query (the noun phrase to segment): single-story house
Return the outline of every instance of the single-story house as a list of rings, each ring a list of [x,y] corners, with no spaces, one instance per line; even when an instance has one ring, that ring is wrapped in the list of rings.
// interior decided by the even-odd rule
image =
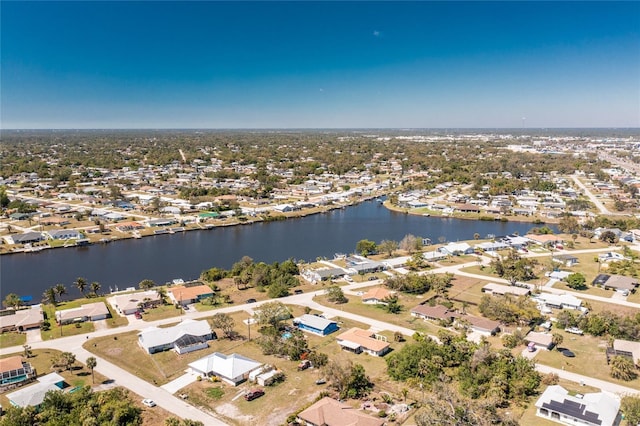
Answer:
[[[552,334],[531,331],[526,335],[525,339],[529,344],[533,344],[536,348],[543,349],[551,350],[554,346],[552,342]]]
[[[40,232],[27,232],[22,234],[14,234],[3,237],[7,244],[23,244],[39,242],[45,239],[44,235]]]
[[[553,262],[559,263],[567,267],[571,267],[578,263],[579,263],[579,261],[577,257],[570,255],[555,255],[551,258]]]
[[[347,266],[352,273],[362,274],[371,273],[382,271],[386,269],[386,265],[384,263],[375,261],[359,256],[351,256],[346,258],[347,262]]]
[[[6,385],[12,385],[17,383],[24,382],[36,377],[36,373],[29,362],[25,361],[22,356],[12,356],[4,359],[0,359],[0,389]]]
[[[395,292],[390,291],[382,287],[378,287],[369,290],[364,294],[362,296],[362,302],[366,304],[387,304],[384,300],[392,296]]]
[[[492,251],[497,251],[506,249],[510,247],[509,245],[503,242],[486,242],[475,245],[475,249],[477,249],[482,250],[487,252]]]
[[[40,327],[40,326],[44,320],[43,312],[40,306],[35,306],[30,308],[17,310],[9,309],[2,311],[0,317],[0,332],[11,331],[15,330],[22,331]]]
[[[56,373],[51,373],[37,379],[37,383],[22,388],[6,395],[7,398],[12,405],[23,408],[29,406],[38,407],[44,400],[46,393],[50,391],[60,391],[64,386],[64,378]]]
[[[502,295],[511,294],[517,296],[528,295],[531,293],[530,289],[526,287],[512,286],[505,285],[493,283],[489,283],[482,288],[482,292],[497,295]]]
[[[544,275],[552,279],[559,280],[565,280],[567,277],[573,273],[566,271],[550,271],[552,272],[548,272]]]
[[[588,393],[573,396],[565,389],[558,385],[551,385],[545,390],[536,403],[536,415],[551,421],[563,424],[576,425],[603,426],[614,426],[620,423],[619,411],[620,407],[620,398],[611,393],[607,392]]]
[[[141,331],[138,335],[138,342],[141,347],[150,354],[172,349],[174,349],[179,355],[208,347],[207,341],[217,338],[216,334],[212,331],[207,321],[203,320],[199,321],[188,319],[172,327],[161,328],[157,327],[149,327]]]
[[[329,397],[324,397],[303,411],[299,413],[297,417],[300,422],[305,425],[310,426],[383,426],[385,422],[384,419],[371,416],[343,403]]]
[[[84,238],[84,235],[79,231],[72,229],[62,229],[60,230],[54,230],[46,231],[45,233],[50,239],[57,240],[80,239]]]
[[[138,222],[132,221],[128,222],[121,223],[115,226],[115,230],[116,229],[121,232],[126,232],[144,229],[144,226]]]
[[[429,252],[425,252],[421,255],[425,260],[433,262],[440,260],[445,259],[447,255],[444,253],[437,251],[433,251]]]
[[[447,255],[454,255],[456,256],[464,254],[470,254],[474,252],[474,250],[469,244],[462,242],[464,243],[450,243],[445,246],[441,247],[436,250]]]
[[[207,377],[215,376],[232,385],[236,386],[249,378],[250,373],[261,368],[263,364],[257,361],[250,359],[238,354],[225,355],[221,353],[216,352],[189,364],[189,366],[194,373]]]
[[[336,321],[329,320],[319,316],[307,314],[305,314],[300,317],[294,319],[293,322],[299,329],[305,331],[324,336],[334,332],[339,329],[338,325]]]
[[[549,234],[528,234],[524,236],[532,242],[541,245],[550,245],[548,244],[554,245],[563,243],[563,239],[557,235]]]
[[[214,295],[214,291],[209,286],[202,284],[197,284],[195,285],[182,285],[171,287],[167,290],[167,294],[174,304],[186,305],[197,302],[203,299]]]
[[[146,225],[149,227],[155,227],[170,226],[175,224],[179,222],[175,219],[169,218],[160,218],[158,219],[150,219],[146,221]]]
[[[618,261],[625,260],[625,258],[621,253],[613,252],[609,252],[605,253],[602,253],[598,255],[598,260],[601,262]]]
[[[609,355],[618,356],[625,356],[631,359],[636,365],[640,365],[640,342],[629,341],[620,339],[615,339],[613,345],[612,351],[609,351]]]
[[[480,208],[476,205],[468,203],[464,204],[458,204],[454,205],[454,210],[457,211],[464,213],[480,213]]]
[[[341,268],[323,268],[319,269],[307,269],[302,272],[302,276],[308,281],[312,283],[316,283],[322,281],[330,280],[335,278],[340,277],[346,274],[345,270]]]
[[[541,293],[535,297],[534,300],[547,305],[552,308],[563,309],[565,308],[570,309],[581,310],[582,301],[574,296],[566,294],[558,295],[560,294]]]
[[[486,335],[493,335],[497,334],[500,330],[500,322],[482,317],[480,317],[469,315],[460,315],[454,321],[459,325],[463,322],[467,322],[469,326],[473,331]]]
[[[336,337],[338,343],[342,348],[358,354],[364,352],[374,356],[382,356],[388,352],[390,345],[386,340],[386,338],[381,338],[373,332],[354,327]]]
[[[594,280],[593,283],[595,285],[599,285],[606,289],[612,289],[618,291],[634,291],[639,284],[640,280],[637,278],[618,275],[599,274]]]
[[[411,310],[411,315],[417,317],[421,318],[425,320],[440,321],[452,322],[456,318],[460,316],[457,312],[450,309],[442,305],[430,306],[426,304],[422,304],[415,307]]]
[[[104,302],[96,302],[94,303],[84,304],[77,308],[72,308],[55,312],[56,320],[59,324],[68,324],[74,322],[96,321],[108,318],[110,314],[108,309]]]
[[[127,315],[132,314],[140,310],[140,307],[145,308],[162,304],[162,300],[158,292],[154,290],[148,290],[150,291],[139,292],[128,294],[118,295],[113,298],[114,307],[123,315]]]

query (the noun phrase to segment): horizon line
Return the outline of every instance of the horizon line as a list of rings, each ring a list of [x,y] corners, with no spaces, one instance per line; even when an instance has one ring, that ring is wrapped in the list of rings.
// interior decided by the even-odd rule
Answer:
[[[456,127],[452,126],[446,127],[408,127],[405,126],[401,127],[93,127],[81,128],[65,127],[57,128],[53,127],[15,128],[0,129],[0,132],[7,131],[61,131],[98,130],[102,131],[107,130],[186,130],[229,131],[227,130],[240,131],[271,130],[516,130],[520,131],[531,130],[591,130],[596,129],[619,130],[640,130],[640,127],[621,126],[563,127],[491,127]]]

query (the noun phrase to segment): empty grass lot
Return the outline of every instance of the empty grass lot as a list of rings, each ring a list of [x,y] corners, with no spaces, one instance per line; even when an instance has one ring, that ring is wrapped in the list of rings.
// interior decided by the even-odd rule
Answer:
[[[26,342],[26,333],[10,332],[5,332],[0,334],[0,348],[6,348],[14,346],[23,346]]]

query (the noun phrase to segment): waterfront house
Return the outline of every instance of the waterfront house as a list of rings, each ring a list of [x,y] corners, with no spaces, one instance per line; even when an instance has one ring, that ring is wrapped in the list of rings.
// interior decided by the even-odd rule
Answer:
[[[152,326],[144,329],[138,335],[138,343],[147,353],[151,354],[171,349],[174,349],[179,355],[208,347],[207,340],[212,340],[217,338],[216,334],[212,331],[207,321],[203,320],[199,321],[187,319],[172,327],[161,328]]]
[[[248,379],[251,373],[261,368],[264,364],[238,354],[225,355],[218,352],[214,353],[189,364],[191,371],[204,377],[210,377],[215,376],[227,383],[236,386]]]
[[[305,314],[300,317],[294,319],[292,323],[301,330],[323,336],[325,336],[338,330],[339,328],[336,321],[329,320],[319,316],[307,314]]]
[[[620,423],[619,411],[620,407],[620,398],[611,393],[603,392],[570,395],[568,391],[559,385],[551,385],[545,390],[536,403],[536,415],[540,417],[560,424],[598,426],[614,426]]]
[[[36,377],[36,373],[29,362],[25,361],[22,356],[13,356],[4,359],[0,359],[0,390],[10,385],[16,385],[30,380]]]
[[[354,327],[336,337],[337,343],[344,349],[358,354],[364,352],[374,356],[382,356],[388,352],[390,345],[383,336],[378,335],[373,332]]]
[[[96,302],[94,303],[84,304],[77,308],[73,308],[64,310],[56,311],[55,315],[58,324],[68,324],[74,322],[96,321],[108,318],[110,314],[108,309],[104,302]]]
[[[374,417],[357,410],[350,406],[329,397],[324,397],[298,414],[297,418],[300,423],[307,426],[381,426],[385,423],[384,419]]]
[[[64,378],[56,373],[50,373],[37,379],[37,383],[22,388],[6,395],[7,398],[12,405],[23,408],[30,406],[37,407],[43,402],[46,394],[50,391],[61,391],[64,386]]]
[[[198,302],[205,298],[214,296],[213,290],[209,286],[199,283],[192,283],[190,284],[171,287],[166,291],[173,304],[186,305]]]
[[[302,272],[301,276],[308,281],[314,284],[318,282],[330,280],[340,277],[346,274],[345,270],[341,268],[322,268],[318,269],[307,269]]]
[[[539,245],[555,245],[563,243],[563,239],[557,235],[549,234],[539,234],[541,235],[533,234],[528,234],[524,236],[532,242]]]
[[[447,255],[451,255],[456,256],[466,254],[470,254],[474,252],[474,250],[469,244],[462,242],[464,243],[450,243],[445,246],[441,247],[436,250]]]
[[[73,229],[63,229],[61,230],[55,230],[45,231],[45,235],[54,240],[82,239],[85,236],[81,232]]]
[[[362,303],[369,304],[386,304],[385,300],[392,296],[395,292],[390,291],[382,287],[376,287],[378,288],[371,289],[362,295]]]
[[[148,290],[150,291],[139,292],[114,296],[113,299],[114,306],[121,314],[126,315],[133,314],[141,309],[147,308],[160,305],[163,302],[158,292],[154,290]]]
[[[23,244],[34,243],[42,241],[45,239],[44,235],[40,232],[28,232],[21,234],[14,234],[3,237],[7,244]]]
[[[12,309],[7,309],[0,312],[0,332],[13,331],[19,331],[21,332],[30,329],[39,328],[43,321],[44,321],[43,312],[40,306],[34,306],[30,308],[16,310]]]

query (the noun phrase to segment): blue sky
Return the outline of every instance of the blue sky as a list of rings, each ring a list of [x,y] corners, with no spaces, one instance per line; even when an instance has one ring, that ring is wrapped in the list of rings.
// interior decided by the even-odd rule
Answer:
[[[498,127],[528,127],[640,127],[640,2],[350,2],[239,2],[1,2],[1,128],[213,128]]]

